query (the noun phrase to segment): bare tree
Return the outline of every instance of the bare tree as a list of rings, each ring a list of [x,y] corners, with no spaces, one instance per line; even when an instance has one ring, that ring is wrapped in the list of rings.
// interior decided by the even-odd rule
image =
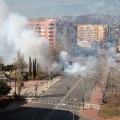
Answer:
[[[29,55],[29,75],[31,79],[32,73],[32,66],[31,57]]]
[[[106,83],[106,79],[104,79],[104,77],[106,73],[107,68],[107,64],[105,60],[103,60],[99,59],[96,63],[96,64],[93,70],[94,71],[93,78],[93,84],[94,82],[95,86],[98,86],[101,90],[103,100],[105,96],[103,95],[105,95],[104,92],[104,88]]]
[[[24,71],[28,66],[24,59],[24,55],[20,52],[22,51],[18,51],[16,59],[14,65],[16,66],[17,70],[17,78],[18,82],[17,80],[18,84],[18,94],[20,97],[20,93],[22,85],[22,74]]]
[[[119,69],[119,65],[115,63],[113,64],[115,65],[109,65],[104,61],[105,62],[101,61],[99,61],[96,64],[95,68],[94,66],[94,75],[93,80],[94,84],[99,86],[101,90],[102,94],[102,98],[103,102],[109,102],[113,104],[115,107],[116,103],[118,105],[120,105],[120,79],[119,81],[120,76]]]
[[[110,74],[110,76],[108,80],[109,82],[106,87],[108,87],[105,89],[108,89],[107,96],[108,102],[113,104],[114,106],[117,105],[118,106],[119,105],[120,107],[120,82],[119,77],[120,79],[119,67],[118,66],[113,68],[112,67]]]

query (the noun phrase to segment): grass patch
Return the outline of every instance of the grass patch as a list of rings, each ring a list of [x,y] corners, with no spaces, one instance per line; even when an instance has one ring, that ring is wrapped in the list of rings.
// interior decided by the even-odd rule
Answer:
[[[15,72],[11,73],[10,78],[15,78],[15,73],[13,73]]]
[[[118,107],[114,107],[110,104],[105,104],[101,106],[99,113],[99,117],[106,118],[119,117],[120,117],[120,111]]]
[[[41,72],[40,74],[39,72],[37,77],[40,79],[44,79],[46,76],[46,74]]]

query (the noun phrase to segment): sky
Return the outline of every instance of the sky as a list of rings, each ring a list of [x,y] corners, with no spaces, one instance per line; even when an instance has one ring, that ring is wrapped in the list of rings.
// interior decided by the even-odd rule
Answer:
[[[13,12],[18,12],[24,15],[29,18],[49,17],[60,16],[74,16],[85,15],[98,13],[103,14],[120,15],[120,0],[4,0],[9,7],[9,9]]]

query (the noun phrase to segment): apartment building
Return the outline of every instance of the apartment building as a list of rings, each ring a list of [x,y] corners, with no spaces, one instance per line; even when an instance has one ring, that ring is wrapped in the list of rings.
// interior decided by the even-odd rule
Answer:
[[[56,44],[56,20],[54,19],[48,19],[50,20],[46,19],[32,19],[30,20],[29,21],[28,28],[29,26],[29,28],[34,30],[38,33],[41,38],[45,38],[49,40],[50,42],[50,49],[52,52],[52,48],[53,50]]]
[[[28,28],[29,26],[29,28],[34,30],[38,33],[40,37],[48,39],[50,44],[50,54],[52,55],[56,53],[58,53],[63,50],[68,51],[69,51],[72,43],[74,42],[76,33],[73,25],[71,22],[65,19],[59,18],[50,18],[48,19],[33,19],[29,20]]]
[[[102,24],[81,24],[77,26],[77,33],[78,41],[78,45],[83,44],[84,44],[84,41],[88,42],[87,43],[87,47],[88,45],[88,43],[90,48],[91,42],[102,42],[109,37],[108,31],[108,27]],[[86,44],[85,45],[86,47]]]

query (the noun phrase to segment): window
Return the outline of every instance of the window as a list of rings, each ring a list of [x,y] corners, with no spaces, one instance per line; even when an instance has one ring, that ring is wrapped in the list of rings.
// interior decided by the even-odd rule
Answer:
[[[49,41],[53,41],[55,39],[49,39]]]
[[[51,24],[53,23],[49,24],[51,26],[55,26],[55,24]]]
[[[36,24],[36,26],[39,26],[39,24]]]
[[[53,27],[51,27],[47,29],[51,30],[55,30],[54,29]]]
[[[55,37],[53,35],[49,35],[49,37]]]
[[[49,34],[54,34],[54,32],[53,31],[49,31]]]

